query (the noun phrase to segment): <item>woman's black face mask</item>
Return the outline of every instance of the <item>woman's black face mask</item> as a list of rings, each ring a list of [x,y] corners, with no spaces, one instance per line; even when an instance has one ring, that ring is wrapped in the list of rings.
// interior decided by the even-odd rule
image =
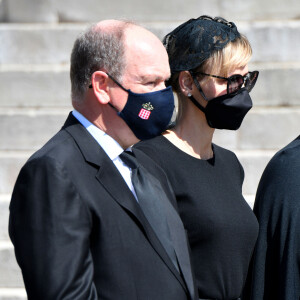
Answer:
[[[230,94],[226,94],[209,100],[205,108],[201,106],[193,96],[189,97],[192,102],[201,110],[204,112],[208,125],[213,128],[222,129],[236,130],[240,127],[243,120],[248,111],[252,108],[252,101],[250,96],[247,90],[243,88],[244,89],[240,89],[238,93]]]
[[[251,98],[247,89],[245,88],[240,88],[239,90],[232,93],[227,94],[208,100],[207,104],[205,108],[192,96],[188,97],[200,110],[204,112],[207,122],[210,127],[220,129],[237,130],[241,125],[244,118],[247,113],[253,106]],[[197,79],[192,75],[196,86],[200,93],[204,96],[203,92]]]

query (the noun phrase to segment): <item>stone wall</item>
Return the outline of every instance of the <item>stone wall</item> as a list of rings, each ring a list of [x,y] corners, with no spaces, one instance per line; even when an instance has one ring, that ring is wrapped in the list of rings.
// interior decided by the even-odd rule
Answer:
[[[239,132],[216,131],[215,142],[235,151],[244,166],[246,176],[244,186],[244,193],[250,205],[252,205],[258,181],[264,168],[271,157],[277,150],[299,135],[300,123],[300,91],[298,87],[300,80],[300,0],[288,0],[284,2],[277,0],[250,0],[246,1],[238,0],[225,1],[219,0],[160,1],[156,0],[149,1],[131,0],[114,2],[110,1],[90,0],[81,1],[77,0],[0,0],[0,165],[0,300],[26,299],[21,274],[15,260],[12,246],[7,233],[8,209],[11,194],[18,172],[28,157],[55,133],[60,128],[70,109],[69,56],[74,39],[89,23],[109,18],[119,18],[135,20],[151,30],[161,38],[176,26],[187,19],[205,14],[222,16],[236,23],[240,31],[246,34],[252,45],[254,53],[249,70],[260,70],[258,82],[251,95],[254,102],[254,107],[247,116]]]

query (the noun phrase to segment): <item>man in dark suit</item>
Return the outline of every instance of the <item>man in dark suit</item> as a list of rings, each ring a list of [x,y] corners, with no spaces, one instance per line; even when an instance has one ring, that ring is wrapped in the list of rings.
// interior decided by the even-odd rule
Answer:
[[[145,29],[129,22],[106,20],[91,27],[75,41],[71,57],[72,102],[74,109],[70,114],[61,130],[30,158],[21,170],[15,186],[11,202],[9,232],[23,276],[28,298],[41,300],[78,299],[174,300],[195,299],[193,280],[184,229],[175,209],[175,199],[164,174],[152,160],[138,150],[134,151],[136,158],[151,175],[159,192],[151,198],[159,198],[165,208],[164,217],[169,225],[173,255],[173,260],[169,255],[164,240],[160,238],[151,222],[141,208],[140,201],[143,195],[136,193],[131,177],[131,167],[121,160],[120,154],[139,140],[159,134],[166,127],[173,109],[172,92],[163,85],[170,75],[167,53],[158,38]],[[132,113],[137,109],[139,113]]]

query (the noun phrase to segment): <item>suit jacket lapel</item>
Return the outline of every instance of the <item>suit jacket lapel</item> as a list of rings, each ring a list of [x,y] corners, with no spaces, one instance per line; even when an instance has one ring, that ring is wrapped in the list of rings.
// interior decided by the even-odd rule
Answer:
[[[171,261],[164,248],[161,244],[138,204],[132,193],[123,179],[121,175],[113,163],[104,151],[94,139],[72,114],[71,112],[62,129],[66,130],[73,137],[81,151],[87,162],[94,165],[99,168],[96,178],[103,187],[107,190],[114,200],[118,202],[122,207],[133,215],[140,224],[143,229],[145,234],[152,246],[161,258],[185,289],[187,288],[180,275]]]
[[[71,134],[81,151],[86,161],[98,168],[96,178],[116,201],[123,207],[131,212],[142,224],[141,216],[141,212],[135,198],[112,161],[110,159],[105,152],[92,136],[88,132],[78,121],[72,114],[70,114],[63,128]]]
[[[101,167],[96,177],[99,181],[104,187],[119,204],[126,210],[133,214],[142,227],[146,236],[153,247],[158,254],[171,271],[180,282],[185,289],[186,287],[183,281],[164,248],[160,242],[151,226],[142,211],[136,200],[126,184],[118,171],[111,161],[102,162]],[[120,180],[112,180],[112,178],[119,178],[120,176]]]

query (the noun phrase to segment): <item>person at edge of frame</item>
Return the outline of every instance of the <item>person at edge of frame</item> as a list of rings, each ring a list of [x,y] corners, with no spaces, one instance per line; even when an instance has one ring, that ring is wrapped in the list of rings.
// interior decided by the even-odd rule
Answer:
[[[300,191],[300,136],[299,136],[276,153],[265,168],[259,183],[254,204],[254,212],[259,222],[259,233],[250,269],[246,286],[248,291],[244,300],[300,300],[300,203],[299,199]]]

